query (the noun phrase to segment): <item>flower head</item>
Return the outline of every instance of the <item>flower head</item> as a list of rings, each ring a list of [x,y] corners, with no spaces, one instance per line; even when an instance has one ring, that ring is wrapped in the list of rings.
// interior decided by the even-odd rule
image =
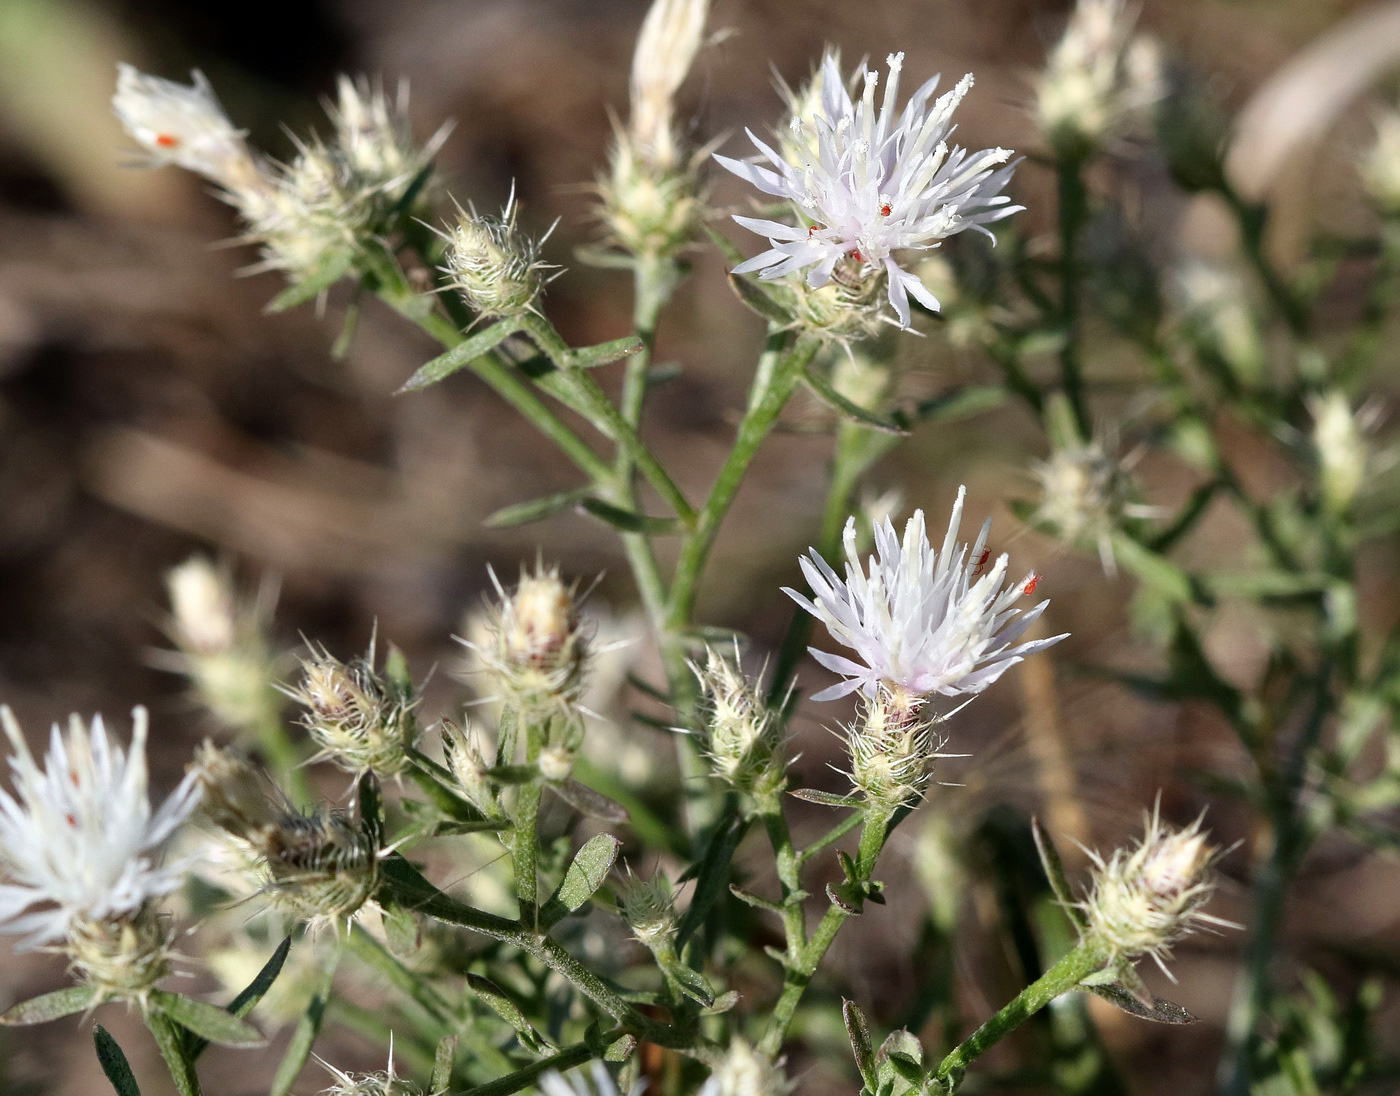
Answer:
[[[896,107],[903,53],[888,56],[889,76],[878,108],[875,97],[879,76],[861,64],[851,81],[862,89],[854,99],[834,54],[827,54],[810,93],[799,100],[817,104],[808,120],[798,115],[791,121],[795,133],[780,153],[752,133],[748,134],[768,165],[715,156],[719,163],[763,192],[792,203],[796,224],[736,215],[736,223],[768,238],[771,248],[735,268],[735,273],[759,271],[766,281],[805,269],[807,285],[818,289],[834,277],[847,282],[886,278],[888,299],[903,327],[910,326],[909,296],[935,312],[940,305],[917,275],[897,262],[895,252],[936,248],[942,239],[973,227],[988,233],[985,225],[1022,209],[1000,192],[1014,171],[1009,150],[998,148],[973,152],[948,144],[952,113],[972,86],[971,74],[935,100],[937,76],[923,84],[901,110]]]
[[[776,1061],[741,1037],[736,1037],[730,1044],[724,1055],[714,1066],[711,1074],[699,1091],[699,1096],[787,1096],[796,1088],[796,1083],[788,1078],[783,1070],[781,1061]]]
[[[65,737],[54,725],[43,771],[38,766],[9,707],[0,707],[0,721],[14,751],[10,759],[14,794],[0,788],[0,865],[11,882],[0,884],[0,933],[27,934],[26,945],[32,946],[68,938],[74,923],[132,920],[151,899],[177,889],[183,876],[180,867],[159,864],[167,840],[196,807],[199,795],[193,779],[187,778],[154,813],[150,805],[145,748],[147,721],[145,709],[134,709],[132,742],[129,752],[110,742],[100,716],[93,718],[90,730],[75,714]]]
[[[243,131],[236,130],[225,114],[206,78],[199,71],[192,72],[192,84],[186,85],[146,74],[125,63],[119,64],[117,89],[112,101],[114,111],[128,134],[142,146],[155,165],[173,164],[201,175],[232,192],[257,184],[262,172],[245,142]]]
[[[732,663],[713,648],[708,648],[704,666],[691,664],[706,700],[706,720],[705,751],[716,774],[735,788],[761,796],[770,795],[782,788],[785,777],[782,729],[774,711],[767,705],[755,683],[744,676],[736,663]]]
[[[401,773],[408,763],[407,749],[415,744],[419,729],[415,711],[418,701],[411,682],[391,671],[401,660],[393,654],[384,673],[376,672],[373,641],[366,657],[345,663],[313,647],[311,656],[302,661],[303,678],[299,686],[286,692],[304,707],[300,722],[321,750],[313,760],[327,759],[345,771],[357,774],[372,771],[384,777]]]
[[[906,525],[902,543],[888,518],[874,528],[876,552],[864,567],[857,551],[855,521],[849,520],[844,533],[845,579],[840,578],[815,549],[799,562],[815,598],[785,588],[785,592],[826,626],[834,639],[851,649],[861,661],[811,649],[818,663],[848,679],[813,696],[815,700],[834,699],[859,689],[872,699],[880,687],[923,698],[935,694],[952,697],[979,693],[1020,660],[1061,640],[1064,636],[1014,643],[1044,611],[1048,600],[1022,611],[1015,602],[1033,593],[1039,580],[1034,571],[1017,583],[1006,585],[1008,557],[1004,555],[989,565],[990,551],[984,548],[991,521],[986,522],[972,548],[957,542],[966,489],[961,487],[941,551],[933,548],[926,535],[923,512],[917,510]]]
[[[457,224],[442,235],[447,242],[446,263],[442,271],[450,277],[448,284],[459,292],[470,307],[486,317],[511,317],[537,311],[538,299],[551,278],[547,272],[554,268],[541,259],[541,249],[550,232],[537,241],[517,228],[517,208],[513,191],[500,216],[477,214],[474,208],[459,213]]]
[[[1367,194],[1381,213],[1391,217],[1400,215],[1400,111],[1391,110],[1377,118],[1375,140],[1360,160],[1361,179]]]

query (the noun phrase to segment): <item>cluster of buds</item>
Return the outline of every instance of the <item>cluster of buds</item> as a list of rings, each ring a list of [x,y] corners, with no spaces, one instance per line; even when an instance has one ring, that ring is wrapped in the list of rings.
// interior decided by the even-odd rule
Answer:
[[[418,722],[414,710],[419,702],[407,673],[388,670],[382,674],[375,671],[373,642],[366,657],[343,663],[321,649],[302,661],[301,685],[286,692],[306,709],[299,721],[321,750],[314,760],[329,760],[342,769],[357,775],[371,771],[383,777],[400,774],[408,763],[408,751],[418,739]],[[402,663],[396,656],[390,656],[393,664]]]
[[[233,839],[239,850],[252,858],[260,886],[277,904],[313,927],[346,925],[372,896],[379,885],[379,844],[364,821],[346,812],[320,808],[306,814],[289,803],[283,793],[242,755],[207,742],[200,749],[192,769],[204,794],[204,815]]]
[[[1083,936],[1106,954],[1109,968],[1123,968],[1148,955],[1166,972],[1164,962],[1174,943],[1202,923],[1232,928],[1231,924],[1201,911],[1215,887],[1209,870],[1217,854],[1200,828],[1201,818],[1182,831],[1164,825],[1155,811],[1145,819],[1145,835],[1133,849],[1119,849],[1107,860],[1091,852],[1094,868],[1089,896],[1079,905],[1084,917]]]
[[[1370,404],[1354,409],[1345,392],[1335,389],[1309,397],[1308,406],[1313,418],[1312,440],[1317,462],[1322,500],[1328,511],[1337,515],[1347,514],[1351,510],[1377,463],[1369,435],[1380,418],[1380,405]]]
[[[1265,355],[1262,331],[1245,282],[1235,269],[1216,263],[1192,260],[1176,271],[1174,287],[1184,329],[1200,350],[1221,363],[1241,383],[1248,386],[1258,383],[1263,371]]]
[[[851,762],[850,776],[855,789],[872,805],[892,809],[919,800],[928,786],[943,741],[934,730],[939,721],[920,717],[923,699],[897,687],[879,689],[873,698],[863,697],[858,717],[844,728]]]
[[[419,211],[413,201],[423,173],[447,135],[445,126],[424,146],[414,144],[406,120],[406,97],[402,89],[392,104],[382,88],[341,77],[336,102],[327,108],[335,132],[329,141],[314,137],[299,143],[297,157],[282,165],[249,151],[242,132],[233,127],[205,79],[198,72],[189,86],[143,74],[122,64],[113,106],[122,124],[155,164],[175,164],[216,182],[223,197],[241,213],[248,226],[248,238],[263,245],[263,268],[285,271],[294,282],[348,265],[365,236],[390,232]]]
[[[631,112],[626,126],[618,126],[608,174],[598,184],[601,217],[615,244],[628,254],[649,259],[668,258],[689,244],[703,215],[703,201],[699,192],[698,169],[709,150],[685,156],[675,132],[674,98],[702,43],[710,0],[655,0],[643,22],[633,59],[630,83]]]
[[[267,586],[254,599],[245,602],[236,596],[230,572],[197,555],[167,573],[165,582],[173,612],[165,628],[177,651],[157,653],[158,665],[188,675],[199,701],[225,726],[240,730],[254,730],[277,718],[278,702],[272,683],[276,669],[266,629],[273,598]]]
[[[705,749],[716,775],[735,788],[758,799],[770,799],[780,793],[786,782],[782,729],[776,715],[735,665],[712,648],[707,651],[705,666],[693,666],[707,701]]]
[[[699,1091],[699,1096],[788,1096],[796,1087],[796,1083],[787,1077],[780,1061],[776,1061],[741,1037],[734,1037],[723,1056],[713,1062],[711,1074]]]
[[[538,299],[551,278],[549,271],[555,268],[541,259],[542,247],[550,232],[536,241],[517,227],[517,208],[513,191],[500,216],[478,214],[474,208],[459,212],[456,224],[442,234],[446,242],[444,273],[449,278],[448,285],[459,292],[470,308],[485,318],[511,318],[537,311]]]
[[[1058,156],[1068,160],[1082,160],[1115,136],[1132,127],[1162,95],[1163,82],[1157,42],[1146,36],[1132,34],[1136,15],[1125,8],[1124,0],[1079,0],[1062,37],[1050,54],[1045,71],[1037,78],[1036,121]]]
[[[492,571],[491,577],[499,599],[493,606],[485,640],[472,646],[505,703],[537,718],[575,715],[585,683],[589,646],[576,609],[574,588],[565,585],[556,569],[538,565],[533,572],[523,571],[516,587],[508,593]]]
[[[1133,502],[1134,486],[1127,464],[1111,450],[1116,447],[1097,439],[1093,442],[1056,446],[1046,460],[1035,462],[1032,468],[1040,489],[1040,502],[1032,520],[1049,528],[1068,545],[1096,548],[1105,574],[1111,577],[1117,573],[1112,538],[1125,517],[1147,517],[1157,512],[1152,508]]]
[[[1378,212],[1387,217],[1400,217],[1400,111],[1391,110],[1378,118],[1375,140],[1360,161],[1360,171],[1362,184]]]

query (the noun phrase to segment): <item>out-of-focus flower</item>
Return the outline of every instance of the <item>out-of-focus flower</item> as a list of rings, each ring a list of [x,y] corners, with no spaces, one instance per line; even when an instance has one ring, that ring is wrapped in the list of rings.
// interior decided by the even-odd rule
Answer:
[[[1000,193],[1014,171],[1009,150],[999,148],[973,152],[948,144],[954,110],[973,84],[969,74],[951,91],[934,100],[937,77],[923,84],[901,110],[896,107],[903,53],[888,57],[889,75],[879,107],[875,104],[878,75],[861,64],[850,81],[863,89],[855,100],[833,54],[828,54],[814,82],[820,87],[800,96],[802,104],[817,104],[808,118],[793,117],[794,136],[780,153],[750,132],[749,136],[768,165],[715,156],[721,165],[767,194],[791,203],[797,224],[736,215],[736,223],[768,238],[771,248],[735,268],[735,273],[758,272],[767,281],[805,270],[807,286],[816,289],[834,279],[848,285],[884,278],[887,298],[903,328],[910,324],[909,296],[935,312],[940,305],[913,270],[898,263],[895,253],[936,248],[943,239],[972,227],[992,235],[985,226],[1021,209]]]
[[[1375,471],[1376,457],[1369,435],[1380,418],[1380,405],[1365,405],[1355,410],[1345,393],[1339,390],[1309,396],[1308,407],[1314,422],[1312,438],[1320,473],[1321,494],[1326,507],[1335,514],[1345,514],[1350,510],[1363,489],[1369,474]]]
[[[447,243],[444,271],[450,279],[448,284],[459,292],[471,308],[487,318],[511,317],[537,311],[538,298],[551,277],[547,272],[553,268],[541,259],[541,248],[549,233],[537,241],[519,230],[516,223],[517,209],[513,192],[499,217],[460,211],[456,225],[443,235]]]
[[[1400,216],[1400,111],[1389,110],[1377,119],[1375,140],[1362,156],[1360,163],[1361,182],[1378,210],[1387,216]]]
[[[855,520],[848,521],[844,536],[846,561],[844,581],[814,548],[799,564],[813,592],[813,599],[785,587],[787,595],[827,626],[832,637],[853,651],[860,661],[812,649],[816,661],[847,679],[815,695],[814,700],[834,699],[859,689],[872,699],[880,688],[919,699],[936,694],[951,697],[980,693],[1017,662],[1058,642],[1064,635],[1016,644],[1017,640],[1044,611],[1048,600],[1022,611],[1015,602],[1034,593],[1040,579],[1034,572],[1007,587],[1008,556],[1003,555],[989,566],[990,550],[985,548],[990,519],[970,548],[957,542],[966,489],[960,488],[941,551],[933,548],[927,537],[922,510],[916,512],[906,525],[902,543],[888,519],[874,527],[876,552],[864,567],[856,548]]]
[[[1040,487],[1040,503],[1031,521],[1048,526],[1066,544],[1097,549],[1104,573],[1111,577],[1117,573],[1112,538],[1125,517],[1152,517],[1158,512],[1156,508],[1133,502],[1134,485],[1126,462],[1116,455],[1116,444],[1098,439],[1091,442],[1054,448],[1046,460],[1034,462],[1032,469]]]
[[[545,1096],[624,1096],[603,1062],[596,1059],[589,1063],[587,1073],[575,1072],[565,1076],[556,1071],[547,1072],[539,1079],[539,1091]],[[640,1096],[646,1089],[646,1081],[639,1081],[627,1091],[626,1096]]]
[[[135,708],[130,751],[110,742],[100,716],[94,717],[89,730],[75,714],[65,735],[54,725],[43,771],[38,766],[9,707],[0,707],[0,720],[13,751],[10,760],[14,793],[0,789],[0,864],[11,881],[0,885],[0,932],[26,935],[25,947],[68,938],[74,925],[130,921],[153,899],[177,889],[183,877],[182,865],[161,865],[161,855],[169,838],[197,807],[200,793],[193,779],[187,777],[154,813],[149,800],[146,758],[147,718],[144,708]]]
[[[723,1055],[713,1066],[711,1074],[699,1091],[699,1096],[788,1096],[796,1087],[796,1083],[787,1077],[780,1062],[775,1061],[741,1037],[735,1037]]]
[[[1201,911],[1215,887],[1208,871],[1217,854],[1201,830],[1201,819],[1179,832],[1163,824],[1155,810],[1145,821],[1145,835],[1133,849],[1118,849],[1108,860],[1090,852],[1095,867],[1090,893],[1080,905],[1086,919],[1085,936],[1107,951],[1111,966],[1130,962],[1149,955],[1170,978],[1164,961],[1170,954],[1172,944],[1201,924],[1239,927]]]
[[[1196,260],[1185,263],[1175,271],[1174,288],[1185,330],[1200,348],[1218,359],[1244,384],[1257,384],[1264,366],[1264,345],[1259,321],[1252,306],[1248,287],[1237,271],[1222,264]]]
[[[237,596],[229,572],[201,556],[194,556],[167,573],[165,581],[173,613],[165,629],[177,650],[155,652],[153,660],[158,667],[188,675],[200,702],[223,724],[233,729],[255,731],[276,719],[279,706],[273,683],[277,671],[267,635],[267,624],[275,594],[265,585],[255,598],[244,601]]]
[[[1148,36],[1132,34],[1137,12],[1126,9],[1124,0],[1078,0],[1062,38],[1050,53],[1045,71],[1037,79],[1036,120],[1058,154],[1068,159],[1080,159],[1139,121],[1164,92],[1158,44]]]
[[[232,194],[264,185],[263,171],[245,143],[243,132],[235,128],[225,114],[206,78],[199,71],[192,72],[192,84],[184,85],[140,72],[128,63],[118,65],[118,86],[112,102],[116,115],[130,136],[140,144],[155,165],[172,164],[204,176]]]

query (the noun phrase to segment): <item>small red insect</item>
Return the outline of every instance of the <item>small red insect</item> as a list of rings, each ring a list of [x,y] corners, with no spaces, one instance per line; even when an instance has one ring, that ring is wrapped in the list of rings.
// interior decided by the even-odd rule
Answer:
[[[1028,596],[1033,595],[1040,581],[1041,577],[1037,572],[1031,572],[1023,587],[1023,595]]]
[[[172,135],[166,134],[158,134],[155,138],[155,144],[164,148],[172,148],[177,146],[180,142],[178,138]]]
[[[865,259],[861,252],[857,247],[851,251],[851,255],[854,260],[861,263],[865,262]]]
[[[974,579],[978,578],[984,573],[987,562],[991,554],[991,548],[985,548],[980,554],[972,569],[970,577]]]
[[[891,204],[886,203],[881,205],[880,211],[882,215],[887,217],[891,215]]]

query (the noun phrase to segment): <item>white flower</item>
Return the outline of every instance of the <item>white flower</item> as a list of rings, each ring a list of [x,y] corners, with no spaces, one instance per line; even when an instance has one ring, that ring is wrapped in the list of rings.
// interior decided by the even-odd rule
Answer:
[[[816,600],[785,587],[785,592],[826,625],[833,638],[852,649],[861,662],[811,648],[818,663],[848,679],[816,694],[814,700],[834,699],[858,690],[873,698],[881,685],[917,696],[977,694],[994,682],[1011,666],[1063,639],[1066,635],[1014,644],[1049,605],[1046,600],[1023,612],[1014,605],[1021,597],[1032,595],[1040,579],[1034,572],[1008,587],[1006,581],[1008,557],[1004,554],[988,567],[990,550],[984,548],[991,520],[987,520],[972,548],[957,543],[966,490],[963,486],[958,495],[941,551],[935,551],[927,539],[923,511],[916,511],[906,525],[902,544],[888,519],[874,527],[876,553],[864,569],[857,551],[854,518],[845,527],[846,578],[842,580],[815,549],[799,562]]]
[[[714,1067],[711,1075],[700,1089],[698,1096],[788,1096],[797,1085],[784,1074],[781,1062],[776,1062],[741,1037],[736,1037],[731,1043],[724,1056]]]
[[[0,885],[0,933],[27,934],[29,946],[63,939],[75,918],[94,922],[134,916],[150,898],[170,892],[181,883],[181,869],[159,864],[163,844],[194,809],[200,797],[192,775],[153,813],[149,799],[145,744],[148,723],[144,708],[134,709],[131,751],[110,743],[100,716],[93,718],[90,732],[76,715],[71,718],[66,739],[54,725],[43,772],[38,768],[10,708],[0,706],[0,720],[15,752],[10,759],[15,794],[0,790],[0,862],[12,882]]]
[[[1392,217],[1400,213],[1400,113],[1392,110],[1376,118],[1375,141],[1362,157],[1360,163],[1362,183],[1367,193],[1382,213]]]
[[[146,74],[125,63],[118,65],[119,75],[112,108],[126,130],[150,155],[155,164],[173,164],[201,175],[234,192],[255,184],[262,174],[244,140],[244,132],[236,129],[225,114],[206,78],[198,71],[192,72],[192,84],[184,85]]]
[[[785,156],[749,132],[750,138],[772,168],[716,155],[717,162],[766,193],[791,202],[799,218],[796,225],[736,215],[736,223],[769,238],[771,249],[735,267],[735,273],[758,271],[768,281],[805,268],[809,287],[817,288],[830,281],[844,259],[854,261],[846,269],[888,277],[887,295],[902,327],[910,325],[909,295],[933,311],[940,305],[917,275],[894,260],[895,251],[934,249],[942,239],[972,227],[991,234],[984,226],[1021,209],[999,192],[1014,171],[1009,150],[998,148],[973,152],[948,144],[953,111],[973,84],[972,75],[965,76],[952,91],[932,100],[938,77],[923,83],[901,111],[895,108],[903,53],[888,56],[889,78],[878,110],[874,98],[879,76],[861,64],[852,82],[864,84],[860,100],[854,100],[833,54],[828,54],[817,77],[819,105],[809,122],[797,116],[791,123],[799,139],[785,142]],[[800,132],[811,125],[815,134]]]
[[[540,1078],[538,1090],[544,1096],[623,1096],[606,1067],[601,1061],[594,1060],[590,1063],[588,1078],[578,1073],[567,1078],[556,1071],[550,1071]],[[639,1081],[628,1090],[627,1096],[639,1096],[646,1088],[645,1082]]]

